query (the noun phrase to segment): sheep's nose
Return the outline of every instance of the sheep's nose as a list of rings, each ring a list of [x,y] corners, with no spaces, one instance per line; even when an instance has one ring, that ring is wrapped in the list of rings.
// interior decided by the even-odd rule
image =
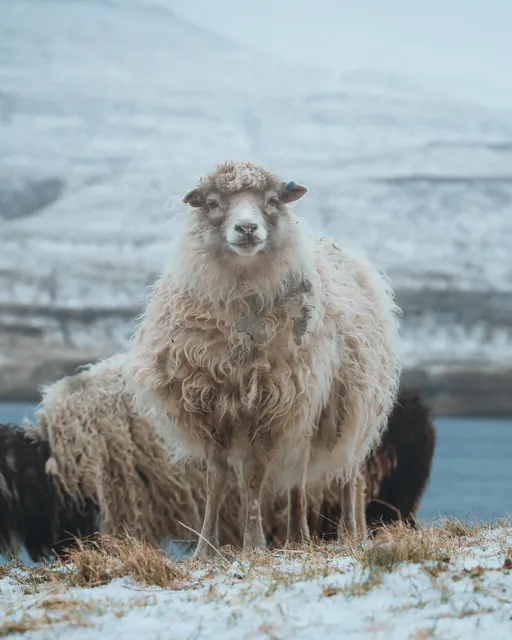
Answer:
[[[252,234],[258,229],[258,225],[253,222],[243,221],[235,224],[234,228],[236,232],[241,233],[248,235]]]

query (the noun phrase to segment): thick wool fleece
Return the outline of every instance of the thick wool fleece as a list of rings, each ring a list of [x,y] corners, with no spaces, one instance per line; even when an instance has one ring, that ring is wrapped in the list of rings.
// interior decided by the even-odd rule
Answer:
[[[164,446],[152,426],[137,415],[124,392],[119,366],[123,358],[118,357],[94,366],[78,375],[83,394],[77,394],[76,375],[65,379],[48,389],[40,410],[47,436],[37,429],[0,425],[0,552],[16,552],[23,544],[33,559],[37,560],[72,544],[74,537],[82,538],[99,531],[116,534],[128,530],[151,543],[171,539],[195,541],[202,522],[206,497],[205,470],[194,464],[172,464],[165,459]],[[414,525],[417,509],[429,478],[436,438],[435,430],[427,408],[417,393],[401,390],[381,442],[366,461],[363,472],[366,482],[366,518],[369,528],[400,519]],[[311,532],[322,538],[336,537],[341,510],[339,487],[334,484],[321,491],[310,490],[308,519]],[[240,546],[242,541],[239,500],[235,489],[235,477],[231,476],[221,512],[219,525],[220,543]],[[267,492],[264,501],[264,528],[269,540],[278,546],[284,542],[287,521],[286,500]],[[119,465],[110,465],[110,459],[122,453],[124,471],[119,475]],[[84,448],[83,440],[91,437],[103,445]],[[57,429],[49,420],[62,421]],[[98,388],[108,394],[102,400]],[[120,449],[118,444],[120,438],[125,442]]]
[[[287,232],[279,237],[279,251],[269,252],[242,273],[235,257],[206,252],[204,229],[207,212],[191,214],[188,228],[176,237],[167,271],[156,283],[128,355],[126,375],[139,410],[157,427],[175,457],[204,460],[209,443],[229,452],[229,461],[244,460],[250,444],[260,438],[269,442],[268,482],[277,489],[286,490],[302,481],[303,460],[312,446],[307,481],[309,487],[323,486],[336,476],[346,480],[355,474],[380,436],[396,396],[400,368],[396,359],[398,332],[397,310],[389,284],[368,261],[356,257],[329,240],[312,236],[304,223],[284,209],[278,215]],[[225,163],[199,182],[203,202],[210,190],[236,194],[242,191],[264,191],[279,180],[265,169],[248,163]],[[276,232],[269,224],[269,239]]]
[[[43,435],[48,441],[51,454],[46,463],[46,471],[66,494],[77,500],[85,498],[99,504],[99,531],[106,533],[120,533],[125,529],[137,537],[155,544],[167,537],[183,540],[195,539],[195,534],[182,526],[181,522],[198,532],[201,527],[201,506],[205,501],[204,473],[199,466],[183,468],[172,467],[167,460],[165,450],[155,430],[134,411],[129,394],[125,392],[121,369],[122,356],[116,356],[93,366],[76,375],[65,378],[46,389],[37,416]],[[226,513],[226,532],[232,527],[231,514]],[[233,537],[228,534],[226,540],[234,543]]]

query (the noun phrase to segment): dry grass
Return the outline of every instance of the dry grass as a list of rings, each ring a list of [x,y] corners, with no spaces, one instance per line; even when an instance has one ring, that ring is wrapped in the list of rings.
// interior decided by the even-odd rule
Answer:
[[[1,567],[0,579],[8,575],[20,588],[24,594],[39,593],[41,589],[55,586],[92,587],[108,584],[112,579],[127,577],[143,585],[159,586],[173,589],[180,588],[185,577],[184,562],[172,560],[160,550],[145,544],[130,536],[126,535],[121,537],[102,536],[79,543],[77,548],[65,552],[64,559],[42,565],[25,567],[15,562]]]
[[[38,567],[21,567],[15,564],[3,569],[2,574],[8,573],[25,593],[35,593],[54,585],[85,587],[105,585],[115,578],[128,577],[141,584],[175,589],[190,588],[215,576],[228,576],[247,583],[247,597],[251,597],[251,585],[254,579],[265,578],[269,595],[281,588],[287,588],[300,581],[321,581],[330,575],[344,573],[345,559],[360,566],[360,576],[346,587],[325,587],[323,594],[328,597],[342,591],[349,595],[363,594],[382,580],[381,573],[403,563],[418,563],[433,580],[449,569],[454,582],[465,577],[451,562],[459,551],[485,542],[492,528],[488,525],[467,525],[454,519],[446,519],[414,530],[400,524],[384,528],[376,538],[363,544],[328,544],[316,541],[290,549],[278,549],[247,554],[231,548],[222,548],[216,559],[207,563],[192,559],[172,560],[159,550],[148,546],[128,535],[121,537],[102,536],[79,544],[78,548],[71,550],[58,562]],[[503,534],[493,529],[493,540],[498,544],[503,560],[502,571],[512,570],[512,551],[510,543],[511,525],[503,522]],[[208,597],[215,600],[213,591]]]
[[[434,537],[419,531],[413,532],[407,531],[397,531],[388,533],[363,550],[359,557],[363,567],[372,569],[381,568],[390,569],[395,565],[402,562],[421,563],[429,561],[438,562],[449,562],[449,556],[437,545]]]
[[[414,530],[401,525],[384,528],[376,538],[362,543],[345,544],[313,542],[290,549],[270,549],[263,552],[247,553],[224,547],[213,561],[203,562],[193,559],[172,560],[159,550],[145,545],[130,536],[116,537],[102,536],[81,544],[56,563],[30,568],[13,563],[2,571],[1,577],[8,574],[26,593],[43,594],[30,599],[40,600],[29,610],[5,611],[0,626],[0,637],[38,629],[49,629],[60,622],[70,626],[86,626],[108,611],[108,615],[123,616],[134,605],[124,600],[108,603],[102,590],[93,592],[98,598],[82,600],[78,591],[66,591],[71,587],[93,587],[106,584],[115,578],[129,577],[140,584],[176,589],[192,589],[197,585],[211,585],[199,595],[200,601],[218,602],[226,597],[226,591],[236,584],[236,603],[251,606],[263,597],[282,596],[284,591],[305,590],[305,584],[297,587],[297,583],[312,582],[319,587],[311,591],[325,598],[340,597],[351,599],[364,596],[388,580],[387,571],[401,571],[410,563],[418,565],[413,572],[404,571],[404,576],[411,580],[411,600],[396,609],[396,613],[423,608],[428,602],[416,588],[427,575],[439,605],[456,603],[460,588],[456,583],[463,580],[468,601],[442,614],[446,617],[460,618],[488,614],[494,609],[478,599],[499,587],[499,571],[508,574],[512,571],[511,523],[502,524],[502,528],[476,524],[470,526],[453,519],[446,519]],[[421,640],[437,636],[429,625],[417,629],[411,637]],[[472,549],[476,550],[474,566],[457,562],[458,555]],[[267,627],[266,623],[258,632],[279,636],[279,628]],[[371,627],[376,633],[381,623],[377,615]],[[233,612],[232,625],[241,613]],[[140,590],[137,586],[127,584],[126,588]],[[494,601],[501,595],[493,592]],[[482,556],[479,546],[487,550]]]
[[[49,563],[42,566],[37,566],[23,567],[16,563],[12,563],[9,567],[9,576],[19,587],[23,594],[31,594],[39,592],[42,586],[60,583],[64,581],[67,573],[63,571],[59,563]]]
[[[31,609],[19,615],[15,608],[8,608],[0,625],[0,638],[15,634],[19,634],[39,630],[49,629],[59,624],[66,624],[68,628],[87,627],[93,626],[95,620],[104,615],[107,610],[116,617],[120,617],[124,615],[135,607],[144,607],[152,603],[151,599],[146,598],[138,599],[131,599],[124,603],[118,603],[109,599],[85,600],[73,597],[53,596],[44,599],[32,605]]]
[[[435,627],[424,627],[416,630],[412,636],[411,635],[411,640],[428,640],[434,637],[435,631]]]
[[[321,583],[330,576],[344,574],[348,568],[341,567],[338,561],[346,559],[353,563],[358,556],[361,546],[349,544],[341,545],[336,543],[330,544],[314,540],[307,545],[298,545],[290,549],[276,549],[263,552],[246,552],[226,547],[221,550],[222,556],[218,557],[214,565],[210,565],[208,574],[201,573],[203,579],[206,574],[210,577],[215,573],[230,576],[246,584],[240,591],[237,598],[251,601],[258,593],[253,587],[254,583],[264,581],[266,597],[270,597],[276,592],[289,589],[298,583],[305,582]],[[381,570],[362,568],[353,578],[343,586],[324,586],[321,592],[323,596],[328,597],[341,593],[347,596],[356,596],[363,595],[382,583],[383,578]],[[204,563],[194,560],[187,560],[184,564],[188,570],[204,570]],[[218,595],[216,589],[211,589],[205,597],[209,600],[216,600]]]
[[[76,606],[72,606],[49,612],[45,611],[40,614],[34,614],[26,612],[15,620],[9,618],[12,616],[5,616],[5,618],[0,624],[0,637],[5,637],[14,634],[19,634],[51,627],[56,624],[61,623],[65,623],[71,627],[85,627],[90,626],[90,615],[93,610],[87,603],[81,602]]]
[[[59,610],[59,611],[79,608],[86,612],[90,612],[94,610],[94,604],[83,600],[80,600],[75,598],[59,596],[51,596],[53,597],[48,597],[39,602],[37,606],[42,609],[50,611],[55,610]]]
[[[355,579],[343,589],[343,593],[350,596],[357,597],[368,594],[373,588],[382,584],[383,580],[382,572],[376,570],[372,570],[365,574],[359,578]]]
[[[131,536],[116,537],[108,536],[102,536],[96,540],[79,544],[78,548],[70,551],[67,556],[67,561],[73,565],[73,570],[67,572],[69,581],[72,586],[96,586],[106,584],[114,578],[130,577],[135,581],[143,584],[169,588],[179,588],[185,576],[182,564],[170,560],[162,551],[144,544]]]
[[[450,562],[452,555],[461,549],[481,544],[486,533],[490,531],[489,525],[475,524],[470,526],[454,518],[446,518],[435,523],[425,525],[418,529],[414,530],[400,524],[384,527],[375,540],[365,546],[361,552],[356,554],[364,567],[391,569],[394,565],[405,562],[412,563],[423,563],[430,562],[442,565]],[[503,535],[503,540],[508,540],[510,526]]]
[[[438,527],[439,532],[451,537],[460,538],[465,538],[473,536],[477,529],[472,527],[456,518],[445,518],[439,522]]]

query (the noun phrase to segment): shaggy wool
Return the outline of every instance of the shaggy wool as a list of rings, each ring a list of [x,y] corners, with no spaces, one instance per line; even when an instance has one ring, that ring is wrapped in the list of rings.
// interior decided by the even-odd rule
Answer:
[[[159,435],[134,409],[126,392],[121,373],[123,356],[115,356],[47,388],[37,414],[42,429],[0,426],[0,551],[14,551],[24,545],[34,560],[45,557],[53,550],[59,553],[77,537],[84,537],[98,531],[117,535],[127,531],[154,545],[168,538],[194,542],[201,527],[206,497],[205,470],[197,464],[171,464]],[[435,444],[435,430],[428,410],[418,394],[402,390],[395,405],[382,441],[367,460],[364,473],[367,484],[367,523],[396,520],[398,508],[404,521],[414,521],[419,502],[428,481]],[[333,537],[341,512],[339,492],[330,490],[321,495],[310,493],[309,523],[312,533],[322,537]],[[238,494],[233,490],[235,479],[231,477],[220,517],[220,543],[241,546],[242,534]],[[264,526],[269,542],[280,545],[287,505],[268,493],[264,502]],[[392,506],[377,514],[371,508],[375,497]]]
[[[138,409],[156,426],[176,458],[204,460],[213,446],[232,466],[251,464],[256,459],[266,461],[266,479],[274,491],[299,486],[303,480],[304,460],[308,458],[307,486],[322,487],[334,477],[351,479],[379,439],[394,402],[399,380],[397,307],[389,283],[370,262],[334,244],[330,239],[312,236],[304,220],[293,215],[285,205],[288,187],[265,168],[246,162],[218,166],[184,197],[193,206],[183,230],[176,230],[164,275],[156,282],[128,353],[126,373]],[[229,232],[239,215],[252,211],[265,231],[265,249],[247,260],[226,247]],[[291,183],[293,193],[307,188]]]

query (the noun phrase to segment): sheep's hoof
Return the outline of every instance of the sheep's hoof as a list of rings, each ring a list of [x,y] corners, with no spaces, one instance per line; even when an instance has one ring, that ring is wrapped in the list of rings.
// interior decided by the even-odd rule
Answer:
[[[267,545],[265,540],[259,540],[261,539],[254,540],[251,538],[244,537],[243,548],[244,552],[259,553],[263,552],[267,550]]]
[[[337,541],[340,546],[348,550],[352,549],[356,546],[358,542],[358,538],[355,532],[349,532],[345,530],[341,531],[338,531]]]
[[[288,537],[284,545],[284,549],[296,549],[305,548],[309,546],[311,542],[309,531],[305,532],[303,531],[297,535]]]
[[[260,555],[265,553],[268,549],[267,545],[257,545],[245,546],[244,544],[243,550],[245,553],[256,554]]]
[[[205,560],[209,560],[213,559],[219,555],[217,549],[213,546],[201,540],[198,544],[192,556],[193,559]]]

